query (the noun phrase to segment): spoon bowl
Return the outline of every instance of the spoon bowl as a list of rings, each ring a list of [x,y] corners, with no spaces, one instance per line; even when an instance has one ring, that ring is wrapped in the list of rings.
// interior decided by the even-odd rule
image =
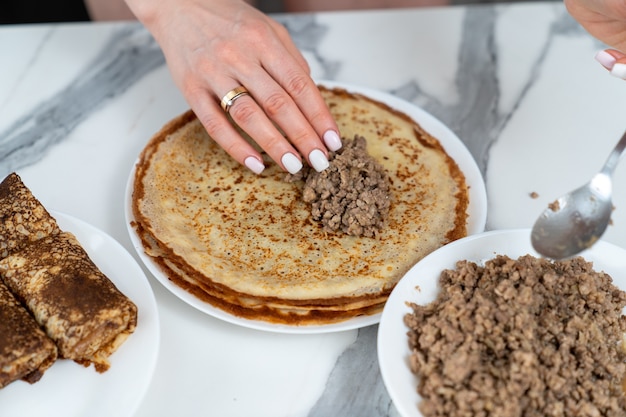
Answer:
[[[612,174],[620,159],[626,146],[626,132],[612,151],[601,171],[594,176],[587,184],[557,199],[546,208],[536,221],[531,232],[531,242],[534,249],[543,256],[557,260],[571,257],[590,247],[600,239],[610,222],[613,209],[612,198]]]
[[[536,251],[544,256],[554,259],[563,259],[574,255],[592,246],[603,234],[608,226],[613,208],[611,198],[612,181],[610,177],[600,172],[587,184],[557,199],[547,207],[537,220],[531,232],[531,242]]]

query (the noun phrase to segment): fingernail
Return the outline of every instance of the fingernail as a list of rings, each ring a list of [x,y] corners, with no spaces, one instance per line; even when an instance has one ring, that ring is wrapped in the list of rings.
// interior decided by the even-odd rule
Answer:
[[[244,161],[245,166],[253,172],[257,174],[259,174],[263,171],[265,167],[264,164],[255,157],[252,156],[248,156]]]
[[[341,139],[337,133],[333,130],[329,130],[324,133],[323,138],[324,142],[329,150],[331,151],[335,151],[341,148],[342,147],[342,143]]]
[[[315,149],[309,153],[309,160],[314,169],[318,172],[322,171],[329,167],[329,161],[325,155],[320,149]]]
[[[611,74],[616,77],[626,80],[626,64],[618,63],[616,63],[613,67],[611,71]]]
[[[602,65],[609,70],[612,69],[616,62],[616,58],[604,50],[600,50],[595,56],[595,59]]]
[[[298,172],[302,169],[302,163],[293,153],[287,153],[282,156],[281,161],[283,165],[288,172],[292,174],[296,174]]]

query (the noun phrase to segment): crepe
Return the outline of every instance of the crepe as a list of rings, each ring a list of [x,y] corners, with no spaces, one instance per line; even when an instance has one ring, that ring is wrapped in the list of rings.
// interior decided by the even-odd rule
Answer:
[[[59,228],[57,222],[24,184],[16,173],[10,173],[0,184],[0,259],[5,257],[10,253],[19,249],[25,245],[49,235],[59,233]]]
[[[33,318],[0,280],[0,389],[17,380],[22,379],[30,383],[37,382],[43,374],[57,359],[57,349],[53,341],[49,339]]]
[[[26,306],[46,333],[57,345],[60,356],[87,365],[93,363],[97,371],[102,372],[109,368],[108,356],[113,353],[136,327],[137,311],[136,306],[116,288],[114,284],[99,270],[72,234],[68,232],[61,232],[33,242],[16,252],[0,260],[0,272],[7,286]]]
[[[136,228],[146,252],[172,281],[204,300],[237,316],[277,323],[302,324],[321,324],[335,322],[359,315],[379,312],[396,283],[418,260],[438,247],[466,235],[468,196],[464,175],[438,142],[407,116],[367,97],[340,89],[321,89],[345,139],[358,135],[366,138],[369,153],[380,162],[390,176],[392,199],[387,228],[375,239],[328,233],[311,218],[310,209],[301,197],[302,184],[285,182],[282,170],[268,159],[266,170],[260,175],[253,174],[233,160],[210,138],[193,113],[188,112],[171,121],[151,139],[141,154],[136,167],[132,200]]]

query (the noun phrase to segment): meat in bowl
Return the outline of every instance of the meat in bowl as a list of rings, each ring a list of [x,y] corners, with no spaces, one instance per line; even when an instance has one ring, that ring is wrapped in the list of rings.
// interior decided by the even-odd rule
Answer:
[[[581,258],[555,262],[526,255],[516,260],[500,255],[481,266],[469,261],[458,262],[455,270],[445,270],[441,275],[439,296],[432,303],[422,306],[412,303],[412,313],[405,315],[405,323],[409,328],[410,368],[419,378],[418,391],[422,398],[418,408],[424,416],[495,416],[502,417],[531,415],[554,416],[624,416],[626,412],[626,399],[621,388],[626,368],[623,342],[626,320],[621,314],[626,302],[626,293],[618,289],[607,274],[594,271],[592,264]]]

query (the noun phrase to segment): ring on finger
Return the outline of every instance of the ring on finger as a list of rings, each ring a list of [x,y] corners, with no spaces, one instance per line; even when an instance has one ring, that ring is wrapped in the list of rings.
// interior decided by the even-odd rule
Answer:
[[[225,113],[229,113],[230,109],[236,100],[241,97],[249,94],[248,90],[243,86],[238,86],[225,94],[221,100],[220,104]]]

